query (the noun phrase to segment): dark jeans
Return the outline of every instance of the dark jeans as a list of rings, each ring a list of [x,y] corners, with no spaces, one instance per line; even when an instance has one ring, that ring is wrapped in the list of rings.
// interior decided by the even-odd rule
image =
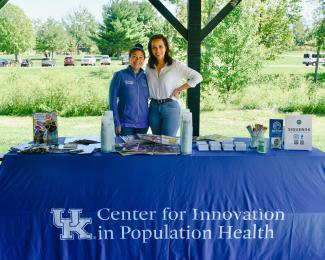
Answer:
[[[148,130],[148,128],[138,128],[126,127],[122,127],[121,130],[121,135],[124,136],[129,135],[142,134],[146,134]]]

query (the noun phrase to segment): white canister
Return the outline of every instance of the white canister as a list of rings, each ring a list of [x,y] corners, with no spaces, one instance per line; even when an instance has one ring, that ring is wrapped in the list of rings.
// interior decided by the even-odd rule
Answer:
[[[113,113],[110,109],[109,111],[105,111],[105,112],[102,118],[101,127],[101,151],[105,153],[108,153],[113,151],[114,150],[115,142],[115,131],[114,124]]]
[[[181,130],[181,139],[180,137],[181,153],[184,154],[192,154],[192,144],[193,132],[192,117],[192,113],[188,112],[182,114],[182,118],[181,125],[182,125]]]

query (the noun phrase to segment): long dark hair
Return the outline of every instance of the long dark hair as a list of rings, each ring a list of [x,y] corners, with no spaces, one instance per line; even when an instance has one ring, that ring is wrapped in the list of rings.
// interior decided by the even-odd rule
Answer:
[[[158,62],[152,52],[152,45],[151,47],[152,41],[153,41],[157,39],[161,39],[164,43],[166,50],[165,56],[164,57],[164,61],[168,64],[166,65],[170,65],[173,63],[173,59],[170,55],[171,52],[169,44],[167,38],[161,34],[156,34],[151,37],[148,44],[149,58],[148,63],[150,68],[155,68],[155,64],[156,66]]]

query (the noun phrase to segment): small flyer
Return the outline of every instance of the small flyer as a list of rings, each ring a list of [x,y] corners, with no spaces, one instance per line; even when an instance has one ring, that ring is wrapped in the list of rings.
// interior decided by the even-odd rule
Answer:
[[[284,148],[287,150],[312,150],[312,115],[286,115],[285,120],[285,131]]]
[[[57,119],[57,115],[54,113],[47,112],[44,112],[40,113],[34,113],[33,116],[33,137],[34,143],[38,144],[42,144],[42,143],[51,145],[52,144],[58,144],[58,138]]]
[[[283,120],[281,119],[270,119],[269,124],[269,135],[270,145],[271,149],[282,149],[282,145],[283,127]]]

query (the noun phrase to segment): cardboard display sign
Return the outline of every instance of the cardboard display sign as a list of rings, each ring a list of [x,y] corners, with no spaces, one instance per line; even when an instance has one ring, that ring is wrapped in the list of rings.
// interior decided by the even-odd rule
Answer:
[[[284,149],[289,150],[312,150],[312,115],[286,115],[285,120],[285,132],[284,145]]]

